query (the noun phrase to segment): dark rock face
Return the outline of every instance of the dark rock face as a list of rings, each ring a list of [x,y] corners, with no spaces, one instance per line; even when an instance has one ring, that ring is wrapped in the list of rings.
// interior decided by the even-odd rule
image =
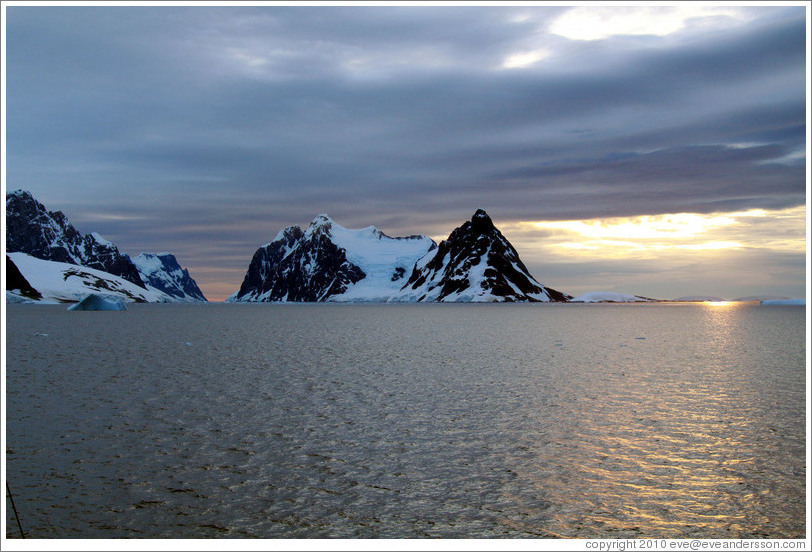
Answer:
[[[531,276],[514,248],[495,226],[486,212],[480,209],[476,211],[472,219],[453,231],[447,240],[441,242],[432,258],[426,262],[418,262],[401,291],[417,301],[569,301],[570,296],[542,285]]]
[[[82,235],[72,225],[62,211],[49,212],[26,191],[19,190],[7,195],[6,200],[7,231],[6,244],[8,252],[22,252],[41,259],[73,264],[101,270],[120,277],[143,288],[144,284],[135,266],[127,255],[120,253],[116,246],[95,234]]]
[[[241,301],[268,301],[313,302],[327,300],[330,296],[344,293],[350,285],[364,278],[365,274],[361,269],[347,260],[345,250],[337,246],[330,238],[331,221],[323,217],[317,217],[304,233],[297,225],[282,231],[275,240],[255,252],[244,280],[234,300]]]
[[[182,268],[174,255],[167,253],[154,254],[150,253],[142,253],[133,259],[143,281],[148,285],[162,292],[179,301],[208,301],[187,270]]]
[[[41,299],[41,294],[34,288],[31,285],[22,274],[14,262],[6,255],[6,290],[19,290],[23,296],[33,299]]]

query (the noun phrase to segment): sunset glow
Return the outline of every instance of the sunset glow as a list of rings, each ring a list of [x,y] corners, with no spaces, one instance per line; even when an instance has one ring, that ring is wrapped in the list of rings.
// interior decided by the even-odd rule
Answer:
[[[514,228],[526,238],[533,236],[548,247],[586,256],[618,256],[648,253],[683,251],[687,252],[728,251],[750,248],[765,248],[790,251],[803,251],[806,246],[804,237],[805,209],[801,207],[776,211],[757,209],[739,212],[706,214],[684,213],[575,221],[539,221],[518,223]]]

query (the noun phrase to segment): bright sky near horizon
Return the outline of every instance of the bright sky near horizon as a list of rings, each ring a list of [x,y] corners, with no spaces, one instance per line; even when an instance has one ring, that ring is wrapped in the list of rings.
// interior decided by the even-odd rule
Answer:
[[[808,2],[787,2],[762,6],[716,3],[553,6],[545,4],[453,5],[234,6],[98,5],[38,5],[4,1],[4,190],[27,189],[50,210],[63,210],[82,233],[98,232],[132,257],[143,251],[174,253],[211,300],[221,300],[238,289],[254,251],[287,225],[305,225],[320,212],[349,229],[374,225],[391,236],[422,233],[440,240],[483,207],[540,282],[573,295],[598,289],[668,299],[686,295],[711,295],[730,298],[759,294],[806,297],[808,214]]]

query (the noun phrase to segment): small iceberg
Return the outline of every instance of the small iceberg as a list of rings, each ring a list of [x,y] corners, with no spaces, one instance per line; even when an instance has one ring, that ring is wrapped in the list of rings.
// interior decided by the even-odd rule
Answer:
[[[777,299],[775,300],[761,300],[759,305],[799,305],[806,306],[806,299]]]
[[[650,302],[655,300],[650,298],[622,293],[602,291],[595,291],[591,292],[587,292],[572,299],[571,302],[576,303],[615,303],[638,302]]]
[[[126,305],[123,299],[111,297],[107,297],[96,294],[89,294],[83,298],[80,302],[70,306],[67,310],[94,311],[122,311],[126,310]]]

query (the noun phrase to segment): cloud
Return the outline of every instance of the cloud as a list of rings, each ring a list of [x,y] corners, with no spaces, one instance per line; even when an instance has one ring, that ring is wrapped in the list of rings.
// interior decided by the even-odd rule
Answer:
[[[619,35],[647,35],[666,36],[685,29],[689,24],[696,24],[707,18],[713,18],[715,24],[719,25],[719,17],[741,20],[748,18],[747,12],[737,7],[715,5],[682,5],[677,6],[637,7],[582,6],[569,10],[553,21],[549,28],[552,33],[576,40],[600,40]]]
[[[92,229],[156,251],[175,233],[189,240],[249,251],[289,224],[306,224],[316,213],[327,212],[349,228],[375,224],[390,234],[446,234],[481,205],[501,221],[594,219],[604,217],[788,208],[805,203],[806,83],[805,11],[803,7],[667,9],[624,15],[623,21],[658,29],[654,35],[619,26],[614,7],[599,40],[570,39],[560,28],[567,20],[597,13],[584,8],[516,6],[500,7],[7,7],[7,178],[12,188],[27,188],[48,205],[104,227]],[[653,17],[667,26],[650,27]]]

